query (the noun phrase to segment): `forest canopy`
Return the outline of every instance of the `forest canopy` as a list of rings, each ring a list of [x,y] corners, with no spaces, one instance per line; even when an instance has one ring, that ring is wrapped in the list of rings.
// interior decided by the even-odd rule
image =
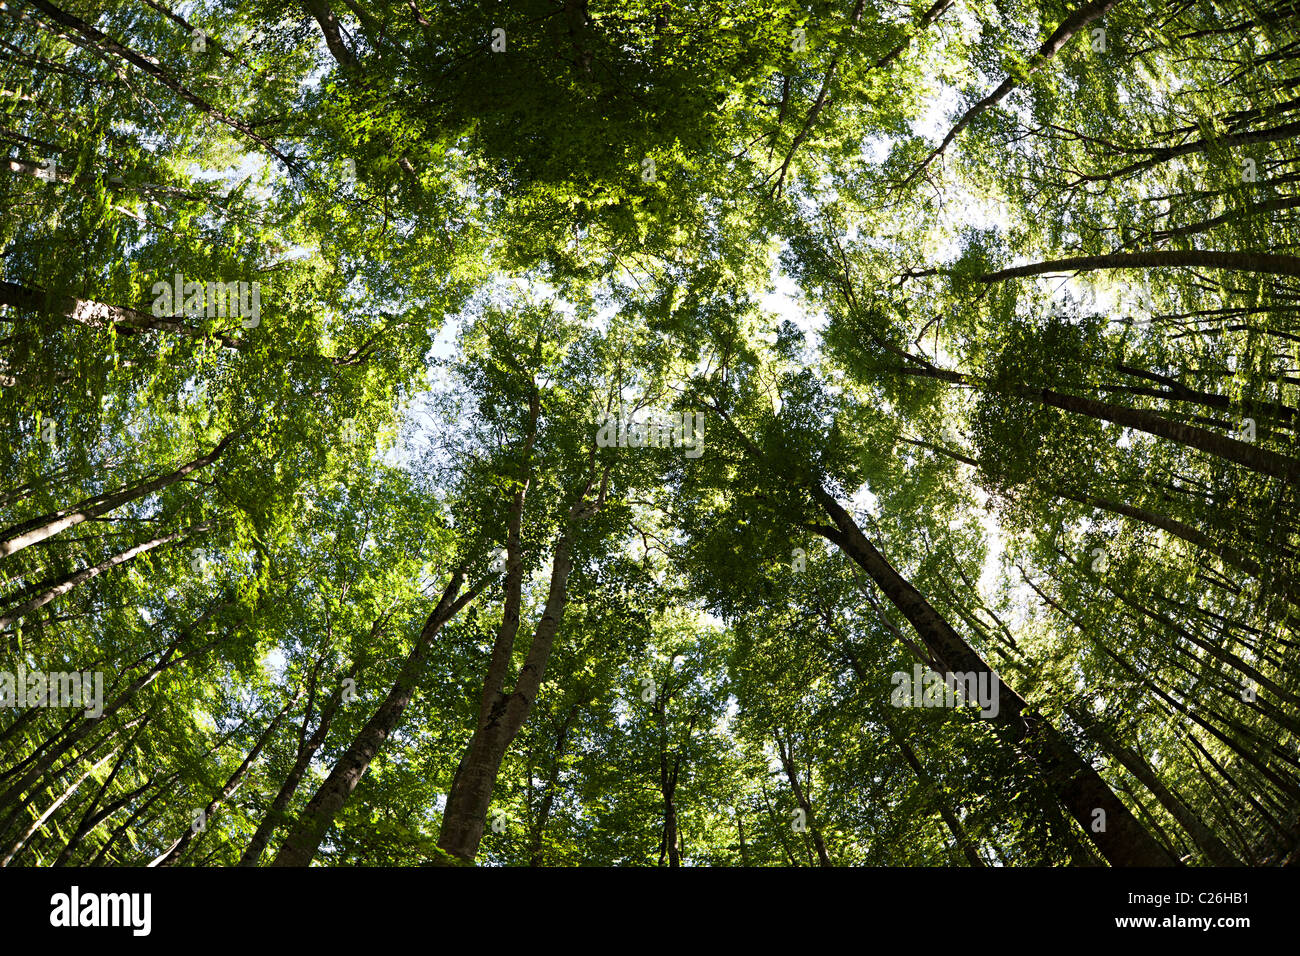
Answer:
[[[0,866],[1276,866],[1300,861],[1300,3],[1226,0],[618,0],[5,0],[0,13]]]

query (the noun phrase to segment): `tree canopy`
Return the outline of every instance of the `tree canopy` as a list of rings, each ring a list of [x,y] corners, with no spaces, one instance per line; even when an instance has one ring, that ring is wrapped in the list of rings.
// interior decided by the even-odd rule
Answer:
[[[0,853],[0,865],[1256,866],[1300,863],[1300,18],[1291,0],[1134,3],[1123,0],[495,0],[13,0],[0,6]]]

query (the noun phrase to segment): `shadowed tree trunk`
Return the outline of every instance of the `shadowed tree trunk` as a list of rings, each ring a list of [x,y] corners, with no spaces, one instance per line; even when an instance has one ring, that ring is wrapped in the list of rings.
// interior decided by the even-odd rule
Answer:
[[[545,783],[544,792],[533,826],[529,852],[529,865],[535,867],[541,866],[543,862],[543,847],[544,835],[554,803],[555,791],[570,727],[580,709],[576,703],[568,710],[556,735],[552,756],[552,765]],[[532,788],[532,777],[530,769],[529,780],[529,794],[531,800]]]
[[[1076,34],[1112,8],[1118,0],[1096,0],[1071,12],[1041,45],[1020,76],[1010,75],[992,92],[970,107],[947,133],[939,145],[909,174],[903,185],[909,183],[922,173],[935,158],[942,154],[958,135],[980,115],[998,103],[1019,86],[1021,81],[1039,70]]]
[[[149,864],[149,866],[172,866],[179,860],[190,843],[206,828],[206,824],[216,813],[221,803],[232,796],[253,764],[273,738],[280,724],[297,702],[296,697],[285,704],[259,737],[252,749],[205,808],[202,815],[203,827],[189,826],[169,849]]]
[[[1115,253],[1091,256],[1076,256],[1007,268],[982,275],[977,280],[989,284],[1015,278],[1035,276],[1064,271],[1084,272],[1102,270],[1186,267],[1244,271],[1261,274],[1300,276],[1300,257],[1268,253],[1198,250],[1163,250],[1143,252]]]
[[[810,795],[800,781],[794,755],[792,743],[787,740],[783,741],[779,733],[775,733],[774,737],[782,766],[798,806],[803,810],[820,866],[827,867],[832,865],[828,855],[819,822],[813,811]]]
[[[509,746],[522,727],[543,682],[546,665],[567,604],[567,580],[572,567],[572,532],[577,521],[598,509],[601,503],[584,501],[590,482],[581,500],[571,509],[569,519],[554,547],[550,587],[542,615],[535,629],[529,651],[512,691],[506,694],[503,684],[487,683],[477,727],[457,769],[444,811],[438,846],[464,860],[473,860],[478,850],[498,771]]]
[[[1177,863],[1147,831],[1088,763],[1084,762],[1054,727],[1029,709],[1025,701],[1009,687],[908,581],[871,545],[846,510],[814,480],[811,489],[815,499],[831,517],[835,527],[815,526],[817,531],[840,548],[865,571],[914,628],[934,657],[949,672],[973,675],[999,689],[999,709],[992,722],[1035,763],[1051,791],[1086,832],[1108,862],[1115,866],[1168,866]],[[1106,827],[1099,832],[1093,829],[1094,811],[1103,810]]]
[[[0,807],[18,802],[20,795],[52,768],[57,759],[102,726],[106,720],[119,710],[141,690],[155,681],[160,674],[189,660],[214,646],[228,636],[223,634],[179,657],[175,657],[182,641],[189,633],[188,629],[179,634],[166,648],[149,670],[135,679],[114,700],[104,707],[102,714],[95,718],[85,718],[55,745],[49,748],[11,783],[0,796]],[[224,604],[214,606],[199,617],[194,626],[198,627]],[[11,823],[12,815],[0,824],[0,833]],[[18,768],[11,768],[10,775]]]
[[[26,845],[28,840],[45,824],[56,811],[74,795],[83,782],[110,760],[118,751],[120,747],[112,750],[99,761],[87,769],[71,784],[26,828],[22,832],[14,844],[12,844],[0,860],[0,867],[6,867]]]
[[[303,777],[325,739],[342,699],[342,686],[335,689],[322,711],[316,728],[309,737],[305,736],[306,722],[310,720],[315,686],[309,701],[299,744],[293,765],[237,864],[242,867],[257,866],[276,829],[280,824],[285,810],[295,795]],[[357,668],[354,664],[347,676],[354,676]],[[373,639],[378,627],[378,621],[370,634]]]
[[[874,709],[886,728],[892,741],[902,754],[905,761],[912,770],[918,782],[935,800],[939,814],[971,867],[983,867],[987,865],[980,856],[976,844],[932,777],[924,767],[904,735],[882,706]],[[841,653],[860,682],[867,684],[866,671],[835,624],[828,611],[822,616],[827,625],[836,636]]]
[[[0,615],[0,627],[5,627],[19,620],[25,615],[46,605],[84,583],[142,554],[209,529],[211,525],[206,522],[173,533],[148,540],[107,558],[80,571],[68,573],[53,581],[42,582],[38,593],[16,605]]]
[[[154,784],[152,776],[141,785],[107,804],[101,809],[101,804],[134,747],[136,741],[148,725],[152,714],[144,718],[123,748],[123,753],[115,763],[111,771],[88,804],[76,829],[68,839],[52,866],[64,866],[84,838],[106,819]]]
[[[551,575],[547,599],[513,689],[508,694],[504,687],[518,625],[522,564],[519,540],[527,473],[520,482],[511,505],[507,546],[507,585],[506,604],[480,700],[478,722],[453,779],[444,810],[438,846],[461,859],[472,861],[478,850],[498,771],[507,749],[523,725],[541,687],[547,663],[567,605],[567,585],[572,566],[572,538],[579,523],[597,513],[604,504],[610,469],[605,467],[596,499],[587,499],[595,480],[594,470],[586,480],[569,511],[553,550]],[[535,390],[530,400],[530,434],[526,448],[530,449],[536,429],[538,402]],[[594,469],[595,447],[588,456],[588,467]]]
[[[341,756],[328,776],[304,809],[273,862],[272,866],[308,866],[315,856],[325,835],[377,753],[397,725],[414,692],[435,638],[445,624],[482,591],[490,579],[484,578],[459,597],[465,570],[462,566],[454,572],[437,606],[428,618],[396,681],[382,704]]]
[[[1059,392],[1049,388],[988,386],[960,372],[927,365],[905,366],[898,369],[902,374],[935,379],[979,389],[987,389],[1152,434],[1241,465],[1254,471],[1293,483],[1300,482],[1300,460],[1262,448],[1255,444],[1166,418],[1154,412]]]
[[[195,471],[210,465],[220,457],[234,437],[233,433],[224,438],[207,454],[193,459],[175,470],[164,475],[121,488],[114,492],[88,498],[74,506],[31,519],[0,532],[0,558],[14,554],[29,546],[45,540],[85,521],[95,519],[116,509],[122,505],[148,496],[179,481]]]
[[[1189,807],[1160,780],[1150,765],[1140,754],[1120,744],[1100,720],[1081,713],[1075,708],[1067,708],[1067,712],[1105,751],[1116,759],[1143,785],[1184,829],[1209,862],[1216,866],[1241,866],[1240,862]]]

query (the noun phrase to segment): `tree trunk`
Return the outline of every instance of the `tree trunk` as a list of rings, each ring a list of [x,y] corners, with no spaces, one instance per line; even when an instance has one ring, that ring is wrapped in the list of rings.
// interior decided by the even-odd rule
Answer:
[[[1253,273],[1300,276],[1300,257],[1281,254],[1199,250],[1163,250],[1143,252],[1115,253],[1091,256],[1077,256],[1007,268],[979,276],[978,281],[991,284],[1015,278],[1034,276],[1065,271],[1082,272],[1101,270],[1185,267],[1248,271]]]
[[[1254,471],[1290,482],[1300,482],[1300,460],[1261,448],[1254,444],[1165,418],[1151,411],[1126,407],[1083,397],[1063,393],[1047,388],[1005,387],[996,390],[1001,393],[1045,404],[1066,411],[1146,432],[1236,463]],[[962,373],[927,365],[898,368],[902,374],[935,379],[980,389],[991,388]]]
[[[132,308],[113,305],[65,294],[55,295],[12,282],[0,281],[0,303],[21,309],[53,315],[74,323],[92,328],[111,328],[119,335],[127,336],[153,330],[171,332],[200,341],[217,341],[225,348],[238,349],[242,346],[237,338],[221,333],[211,333],[181,321],[184,312],[176,305],[171,316],[157,316]]]
[[[60,853],[51,866],[63,866],[83,839],[106,818],[128,803],[152,784],[152,778],[140,787],[100,809],[100,805],[113,783],[140,735],[148,725],[152,715],[148,715],[140,723],[137,729],[123,747],[123,753],[114,764],[113,768],[88,805],[74,833],[69,837]]]
[[[781,740],[780,736],[776,734],[775,738],[781,763],[798,806],[803,810],[807,826],[812,838],[820,867],[828,867],[832,865],[828,855],[819,824],[814,815],[809,795],[799,781],[797,769],[795,764],[792,744]]]
[[[886,728],[893,742],[899,749],[921,787],[929,792],[935,800],[940,815],[971,867],[983,867],[987,865],[979,855],[977,846],[955,812],[948,804],[941,789],[921,763],[915,752],[884,708],[877,708],[877,715]],[[865,669],[847,644],[842,642],[841,650],[857,678],[865,685],[867,681]]]
[[[908,581],[870,544],[847,511],[814,480],[812,494],[832,518],[835,528],[820,526],[816,529],[862,567],[901,613],[909,620],[927,647],[947,671],[974,675],[999,687],[999,710],[992,722],[1036,764],[1052,792],[1086,832],[1108,862],[1114,866],[1168,866],[1177,863],[1146,830],[1089,764],[1085,763],[1052,725],[1028,709],[1027,705],[960,636]],[[1104,811],[1106,828],[1099,832],[1093,830],[1094,810]]]
[[[232,432],[221,440],[211,452],[190,461],[170,473],[118,489],[117,491],[88,498],[74,506],[31,519],[0,532],[0,558],[6,557],[88,520],[102,516],[129,502],[134,501],[174,484],[193,472],[211,464],[219,458],[234,437]]]
[[[1114,6],[1117,0],[1094,0],[1071,13],[1042,44],[1023,72],[1023,78],[1036,72],[1064,46],[1075,35]],[[915,179],[937,156],[941,155],[958,135],[983,112],[997,104],[1019,85],[1021,77],[1013,75],[1007,77],[994,91],[969,108],[950,130],[942,141],[905,180],[904,185]]]
[[[102,32],[74,15],[64,11],[47,0],[30,0],[31,4],[52,21],[77,34],[97,50],[126,61],[154,79],[203,113],[238,131],[293,170],[297,166],[292,160],[244,122],[217,109],[173,78],[153,59],[121,45]]]
[[[156,792],[138,807],[117,827],[113,831],[89,863],[87,867],[96,867],[104,864],[110,850],[133,825],[159,800],[168,793],[161,783]]]
[[[174,865],[199,833],[206,831],[206,822],[211,820],[216,813],[221,803],[229,798],[239,786],[247,772],[273,738],[280,724],[297,702],[296,697],[287,702],[265,729],[252,749],[228,779],[225,784],[204,809],[203,814],[204,827],[196,831],[194,826],[187,827],[175,843],[165,852],[149,864],[150,867]]]
[[[113,757],[120,748],[115,748],[98,762],[88,768],[25,829],[0,861],[0,867],[6,867],[23,848],[27,842],[66,801],[72,797],[84,781]]]
[[[493,698],[482,702],[478,724],[455,774],[444,810],[438,846],[459,858],[471,862],[477,853],[499,768],[509,746],[521,728],[541,685],[547,660],[567,603],[566,584],[571,567],[570,546],[570,529],[565,527],[554,550],[550,589],[543,614],[535,629],[529,652],[511,693],[506,694],[502,688],[493,692],[490,683],[485,689]]]
[[[437,606],[428,618],[396,681],[382,704],[340,757],[331,772],[304,809],[271,865],[276,866],[307,866],[313,860],[325,835],[370,764],[396,726],[411,699],[434,639],[444,625],[481,592],[487,583],[486,577],[459,598],[465,570],[459,567],[453,574]]]
[[[886,721],[886,725],[896,746],[897,746],[922,787],[929,791],[935,800],[940,815],[970,866],[975,867],[986,867],[985,863],[979,855],[975,844],[964,826],[920,761],[904,736],[898,732],[891,722]]]
[[[322,713],[318,725],[310,737],[303,741],[297,752],[293,765],[237,864],[241,867],[257,866],[276,829],[280,824],[284,811],[295,795],[303,777],[327,735],[333,719],[342,700],[342,687],[333,693]]]
[[[1238,464],[1256,472],[1294,483],[1300,480],[1300,461],[1244,441],[1167,419],[1150,411],[1129,408],[1045,389],[1031,391],[1031,395],[1054,407],[1136,429],[1186,445]]]
[[[674,798],[674,791],[671,787],[663,794],[664,802],[664,820],[660,862],[661,867],[667,854],[669,868],[678,868],[682,865],[678,843],[679,837],[677,813]]]
[[[570,726],[580,707],[576,704],[569,709],[557,734],[553,750],[552,766],[547,778],[542,801],[538,811],[530,842],[529,865],[535,867],[542,866],[542,844],[544,834],[554,802],[554,794]],[[530,800],[532,790],[530,772]]]
[[[1074,708],[1067,708],[1067,713],[1109,754],[1121,763],[1157,800],[1183,828],[1213,866],[1241,866],[1240,862],[1190,808],[1160,780],[1149,763],[1136,752],[1122,745],[1110,733],[1102,721],[1080,713]]]
[[[206,522],[201,524],[143,542],[78,572],[71,572],[56,580],[41,584],[44,590],[0,615],[0,627],[5,627],[17,621],[27,614],[42,607],[69,592],[77,586],[88,581],[121,564],[125,563],[146,552],[206,530],[211,526]]]
[[[98,718],[86,718],[70,733],[5,790],[0,796],[0,807],[15,802],[22,793],[45,774],[61,756],[97,729],[141,690],[153,682],[163,671],[181,664],[223,640],[225,635],[203,645],[178,658],[173,658],[182,640],[183,633],[171,642],[154,665],[146,673],[139,676],[109,704]],[[199,617],[200,623],[222,605],[217,605]],[[0,833],[9,822],[7,818],[0,826]]]

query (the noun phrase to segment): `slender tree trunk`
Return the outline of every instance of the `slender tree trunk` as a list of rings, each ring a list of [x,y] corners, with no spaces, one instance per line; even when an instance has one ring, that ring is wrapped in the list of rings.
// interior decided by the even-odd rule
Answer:
[[[1217,644],[1189,631],[1167,615],[1146,606],[1125,590],[1106,581],[1103,587],[1136,613],[1149,618],[1206,653],[1213,659],[1247,677],[1281,701],[1300,707],[1300,696],[1293,694],[1237,655],[1225,650]],[[1288,728],[1300,735],[1300,725],[1279,712],[1276,718],[1289,722]],[[1057,550],[1064,560],[1074,566],[1075,562],[1066,553]]]
[[[1288,196],[1230,208],[1219,216],[1189,224],[1156,231],[1151,238],[1157,242],[1166,241],[1171,238],[1201,233],[1223,224],[1240,221],[1244,217],[1250,216],[1263,212],[1286,210],[1300,206],[1300,196]]]
[[[1254,444],[1204,429],[1168,419],[1148,410],[1131,408],[1059,392],[1048,388],[1011,388],[999,389],[1002,393],[1045,404],[1066,411],[1149,433],[1241,465],[1251,470],[1293,483],[1300,483],[1300,460],[1267,450]],[[978,388],[989,388],[962,373],[928,366],[899,368],[903,374],[931,378]]]
[[[577,524],[601,510],[608,487],[609,467],[604,470],[597,498],[587,500],[595,480],[595,447],[590,450],[587,467],[594,469],[575,499],[554,548],[549,590],[541,618],[535,628],[529,649],[511,692],[505,693],[505,681],[513,652],[514,638],[518,628],[522,572],[520,536],[524,498],[531,477],[531,456],[540,410],[539,395],[534,387],[529,396],[529,425],[522,458],[524,463],[510,507],[507,537],[507,572],[505,605],[480,699],[478,721],[452,782],[443,814],[438,847],[460,859],[471,862],[477,854],[500,765],[507,750],[524,723],[542,685],[549,656],[567,604],[567,584],[572,565],[572,535]]]
[[[981,114],[998,103],[1020,84],[1021,80],[1041,69],[1073,36],[1110,10],[1118,0],[1095,0],[1072,12],[1043,43],[1020,76],[1010,75],[992,92],[970,107],[949,131],[943,140],[907,178],[904,185],[914,180],[937,157],[942,154],[957,136]]]
[[[34,833],[36,833],[65,802],[72,797],[83,782],[112,758],[120,748],[115,748],[98,762],[88,768],[27,827],[19,836],[17,840],[0,860],[0,867],[6,867],[23,848]]]
[[[1202,763],[1199,755],[1187,739],[1183,738],[1181,742],[1184,750],[1189,756],[1205,786],[1221,813],[1219,818],[1227,833],[1231,835],[1238,851],[1237,855],[1248,865],[1255,865],[1259,856],[1255,851],[1255,841],[1246,834],[1243,828],[1237,821],[1241,813],[1240,805],[1231,806],[1220,782]]]
[[[110,802],[103,810],[100,806],[127,758],[132,753],[136,741],[148,725],[152,715],[146,715],[122,749],[122,754],[115,763],[111,771],[88,804],[76,829],[66,842],[62,850],[52,865],[56,867],[64,865],[83,839],[105,819],[151,785],[152,780],[115,801]]]
[[[1231,547],[1220,545],[1208,535],[1196,528],[1176,519],[1136,506],[1091,495],[1075,495],[1061,490],[1060,496],[1114,514],[1120,515],[1161,530],[1190,544],[1219,559],[1227,566],[1255,578],[1261,577],[1262,569],[1258,563],[1245,554]]]
[[[150,76],[201,112],[238,131],[291,169],[295,168],[295,162],[244,122],[217,109],[177,81],[152,58],[125,47],[76,16],[63,10],[46,0],[28,0],[31,4],[53,22],[77,35],[83,43],[102,55],[110,55],[128,63]]]
[[[1163,703],[1171,714],[1177,715],[1199,726],[1234,752],[1246,764],[1252,767],[1284,793],[1290,794],[1293,802],[1300,799],[1300,791],[1288,782],[1277,777],[1249,748],[1242,745],[1205,719],[1199,710],[1193,710],[1163,689],[1155,676],[1144,675],[1105,644],[1088,628],[1047,595],[1021,570],[1023,578],[1047,604],[1072,622],[1088,640],[1126,673],[1149,688]],[[1267,812],[1248,791],[1241,790],[1235,781],[1231,781],[1248,802],[1267,817]],[[1184,738],[1192,740],[1199,749],[1200,743],[1191,734]]]
[[[670,769],[665,754],[661,754],[660,790],[663,801],[663,817],[662,840],[660,850],[659,865],[662,867],[666,854],[669,868],[680,868],[681,858],[678,845],[679,837],[679,828],[675,797],[678,770],[680,765],[680,756]]]
[[[814,814],[809,795],[799,780],[797,769],[794,760],[793,745],[788,741],[782,741],[778,734],[775,738],[781,763],[798,806],[803,810],[820,866],[828,867],[832,865],[828,855],[819,824]]]
[[[370,764],[400,720],[415,691],[416,685],[434,640],[444,625],[481,592],[488,582],[486,578],[459,597],[465,569],[459,567],[453,574],[437,606],[427,619],[420,635],[383,703],[353,740],[296,821],[271,866],[306,866],[310,864],[330,827]]]
[[[542,866],[542,846],[544,834],[554,802],[554,794],[570,726],[580,707],[576,704],[569,709],[559,730],[556,735],[551,768],[548,774],[543,797],[537,815],[530,842],[529,865],[535,867]],[[530,775],[530,794],[531,792],[531,773]]]
[[[10,490],[0,495],[0,508],[7,508],[19,501],[26,500],[40,487],[50,485],[56,482],[65,483],[72,473],[72,469],[68,467],[63,467]],[[4,284],[0,282],[0,293],[2,293]]]
[[[1243,466],[1257,472],[1294,483],[1300,480],[1300,461],[1268,450],[1251,443],[1167,419],[1146,410],[1134,409],[1072,395],[1061,394],[1050,389],[1043,389],[1037,393],[1045,404],[1139,430],[1189,446]]]
[[[1278,775],[1261,758],[1254,747],[1245,745],[1209,721],[1206,717],[1213,716],[1240,735],[1241,731],[1239,724],[1234,728],[1232,723],[1212,709],[1208,704],[1192,709],[1161,688],[1157,672],[1144,676],[1095,637],[1092,633],[1076,621],[1076,626],[1108,656],[1133,676],[1143,681],[1171,710],[1201,727],[1238,755],[1244,763],[1252,767],[1293,802],[1300,802],[1300,788],[1291,781]],[[1198,672],[1184,667],[1185,673],[1194,674]],[[1199,669],[1201,662],[1194,657]]]
[[[508,748],[522,726],[543,684],[546,666],[567,605],[567,581],[572,568],[572,537],[576,525],[601,509],[607,493],[609,470],[605,469],[598,496],[588,502],[595,475],[586,482],[568,516],[553,551],[551,579],[547,599],[513,690],[507,695],[495,669],[501,644],[494,650],[492,669],[481,701],[479,723],[455,775],[444,811],[438,846],[457,857],[471,861],[477,853],[498,770]]]
[[[154,785],[154,780],[151,778],[144,783],[107,804],[88,820],[84,820],[74,837],[69,839],[60,856],[53,865],[58,866],[67,865],[72,853],[80,847],[80,843],[101,824],[110,818]]]
[[[209,522],[204,523],[143,542],[80,571],[69,573],[54,581],[43,584],[44,590],[0,615],[0,627],[9,626],[24,616],[66,594],[79,585],[133,559],[141,554],[204,531],[211,527]]]
[[[175,483],[195,471],[208,466],[218,459],[234,437],[233,433],[228,435],[208,454],[195,458],[168,474],[119,489],[114,492],[88,498],[74,506],[29,520],[0,532],[0,558],[11,555],[31,545],[47,539],[82,522],[102,516],[129,502],[138,500]]]
[[[115,828],[87,866],[96,867],[104,864],[111,849],[132,826],[158,801],[168,792],[164,789],[165,784],[160,784],[155,793],[132,812],[119,826]]]
[[[899,749],[918,782],[934,798],[939,814],[971,867],[985,867],[985,862],[979,855],[977,846],[953,809],[946,800],[941,789],[920,761],[915,752],[890,716],[886,713],[884,708],[876,708],[877,715],[886,728],[894,744]],[[865,669],[847,644],[841,643],[841,650],[859,680],[866,686],[867,680]]]
[[[222,802],[230,798],[239,786],[250,768],[273,738],[278,727],[297,702],[296,697],[286,703],[262,733],[252,749],[205,808],[202,815],[203,827],[189,826],[170,848],[150,863],[150,867],[175,865],[192,841],[202,832],[206,832],[206,823],[214,817]]]
[[[444,810],[438,845],[444,850],[464,860],[472,861],[477,852],[500,765],[510,744],[520,730],[540,687],[550,650],[567,604],[566,584],[571,567],[570,546],[570,529],[566,527],[562,532],[554,552],[550,589],[543,614],[535,629],[529,653],[510,694],[498,689],[488,707],[480,709],[479,722],[454,777]]]
[[[1125,517],[1163,531],[1192,545],[1219,559],[1224,565],[1257,579],[1264,579],[1265,569],[1251,557],[1238,549],[1218,542],[1199,529],[1177,519],[1140,507],[1090,494],[1082,494],[1058,487],[1051,492],[1057,497]],[[908,443],[928,448],[953,459],[977,467],[981,466],[979,461],[930,443],[912,439],[905,439]],[[1277,591],[1288,602],[1300,609],[1300,597],[1290,587],[1278,584]]]
[[[1204,152],[1213,146],[1220,149],[1233,148],[1251,144],[1270,143],[1290,140],[1300,134],[1300,120],[1270,128],[1223,134],[1210,139],[1200,139],[1175,146],[1151,148],[1149,157],[1104,173],[1080,174],[1078,182],[1102,182],[1114,180],[1144,171],[1182,156]]]
[[[1261,274],[1300,276],[1300,257],[1269,253],[1199,250],[1192,249],[1115,253],[1090,256],[1076,256],[1007,268],[982,275],[978,281],[991,284],[1013,279],[1066,271],[1081,272],[1104,270],[1186,267],[1245,271]]]
[[[285,810],[295,795],[302,779],[319,749],[323,744],[342,699],[341,687],[331,695],[326,707],[322,711],[319,723],[311,736],[303,741],[297,752],[294,763],[240,859],[237,865],[243,867],[257,866],[276,829],[280,824]]]
[[[985,863],[978,853],[976,845],[962,823],[920,761],[904,736],[899,733],[891,722],[886,723],[895,744],[903,755],[905,761],[912,770],[918,781],[935,799],[938,811],[945,824],[970,866],[975,867],[986,867]]]
[[[1210,863],[1216,866],[1240,866],[1240,862],[1191,809],[1160,780],[1147,761],[1136,752],[1124,746],[1111,734],[1102,721],[1080,713],[1075,708],[1067,708],[1067,713],[1109,754],[1121,763],[1156,799],[1185,830]]]
[[[225,635],[203,645],[178,658],[174,656],[184,635],[180,635],[170,643],[158,660],[147,672],[139,676],[110,703],[104,707],[102,714],[97,718],[86,718],[15,781],[8,786],[0,797],[0,807],[17,802],[20,795],[52,768],[58,758],[103,725],[105,721],[120,709],[142,689],[150,684],[165,670],[178,666],[223,640]],[[217,609],[213,607],[199,618],[200,623]],[[9,822],[7,818],[0,826],[0,833]]]
[[[974,675],[999,689],[999,710],[992,720],[1037,766],[1050,789],[1090,837],[1107,861],[1114,866],[1168,866],[1176,863],[1124,805],[1091,765],[1087,765],[1053,726],[1029,709],[1025,701],[966,643],[912,585],[903,578],[869,542],[848,513],[815,481],[811,489],[816,500],[830,514],[835,526],[816,529],[862,567],[913,626],[925,644],[947,671]],[[1094,811],[1105,811],[1106,828],[1099,833],[1093,829]]]

